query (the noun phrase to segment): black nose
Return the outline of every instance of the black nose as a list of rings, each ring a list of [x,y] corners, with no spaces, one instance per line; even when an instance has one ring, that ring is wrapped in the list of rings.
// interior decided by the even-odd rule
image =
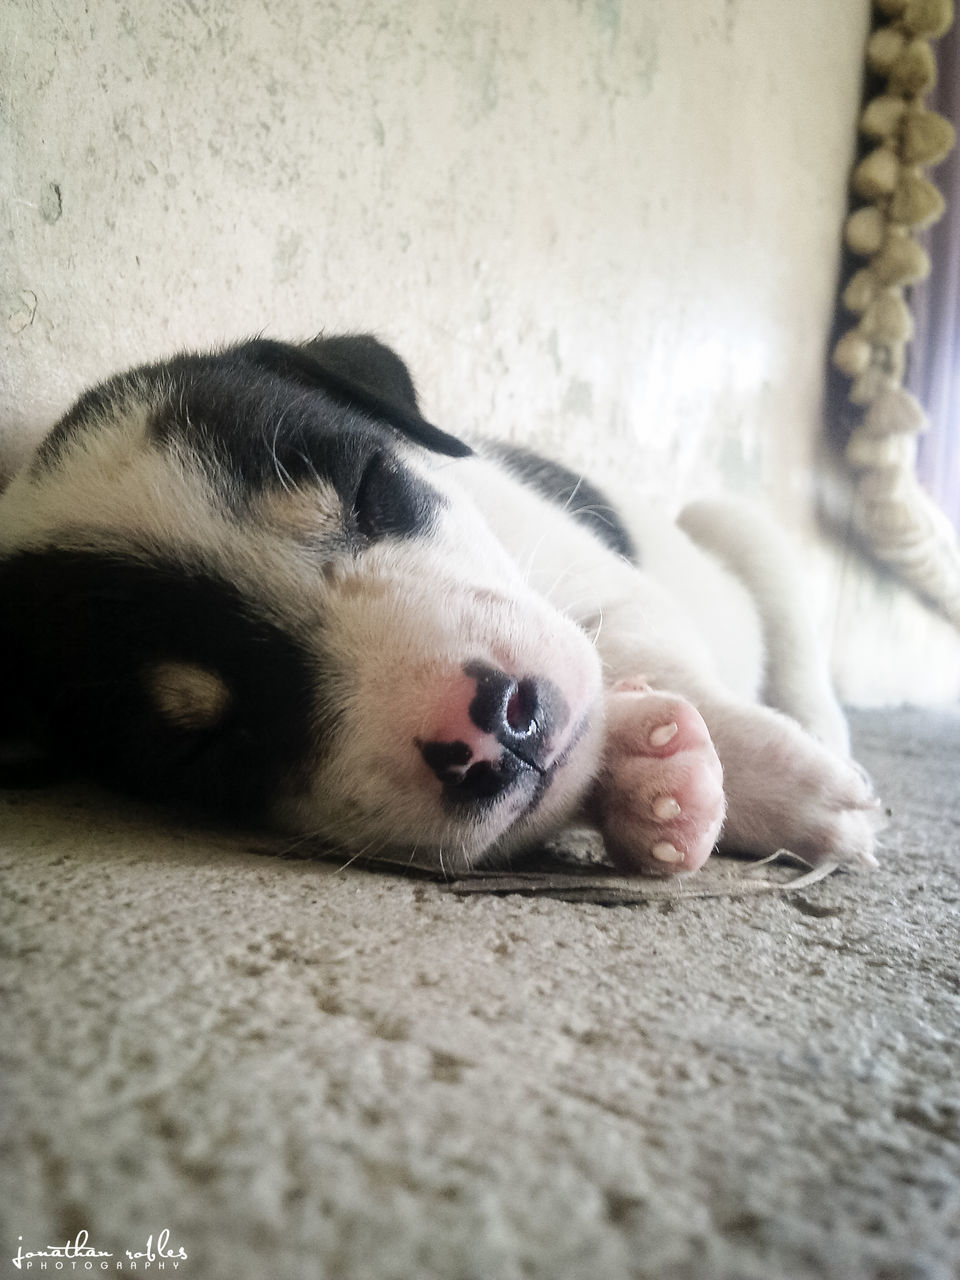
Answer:
[[[476,693],[468,709],[471,722],[482,731],[493,735],[500,744],[529,763],[528,753],[542,747],[545,734],[550,726],[546,723],[548,709],[542,696],[539,682],[530,676],[518,679],[479,663],[465,666],[465,673],[476,681]]]

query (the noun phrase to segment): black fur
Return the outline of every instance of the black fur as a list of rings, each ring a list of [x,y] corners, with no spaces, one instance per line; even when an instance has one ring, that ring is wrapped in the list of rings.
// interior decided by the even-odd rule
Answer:
[[[310,456],[313,435],[329,436],[341,425],[385,424],[432,451],[453,457],[469,456],[472,450],[463,442],[425,421],[419,413],[414,386],[403,360],[368,334],[314,340],[301,346],[259,338],[210,354],[182,354],[164,362],[144,365],[114,377],[86,392],[44,439],[33,466],[40,468],[56,464],[66,442],[117,402],[160,392],[164,407],[155,426],[159,439],[173,429],[201,432],[246,479],[262,483],[279,478],[287,455],[295,475],[319,460]],[[275,451],[281,472],[271,468],[271,450]]]
[[[366,540],[385,535],[403,536],[427,530],[441,501],[438,494],[398,460],[392,432],[360,411],[334,401],[324,390],[302,388],[276,373],[250,366],[246,360],[183,356],[166,375],[173,385],[154,418],[153,430],[158,443],[177,439],[193,445],[203,459],[212,462],[211,479],[225,482],[223,497],[228,504],[241,508],[264,489],[288,489],[320,480],[332,484],[342,502],[346,520],[345,535],[357,534]]]
[[[472,451],[468,445],[424,420],[420,413],[414,384],[405,363],[389,348],[370,335],[363,334],[319,338],[301,346],[262,339],[247,343],[240,349],[247,359],[305,387],[323,390],[342,403],[365,410],[373,416],[386,421],[409,438],[435,452],[454,457],[468,457]]]
[[[566,467],[520,446],[498,442],[486,450],[500,461],[515,475],[546,498],[562,507],[574,518],[591,529],[604,544],[634,564],[639,564],[639,552],[617,511],[603,492],[593,483]]]
[[[88,392],[51,432],[39,450],[37,466],[55,466],[67,442],[81,429],[97,429],[97,417],[118,401],[148,397],[155,405],[149,429],[158,443],[184,442],[202,458],[227,507],[241,508],[262,490],[322,480],[333,484],[344,506],[346,540],[409,535],[428,530],[442,499],[399,460],[394,451],[394,429],[452,457],[470,454],[470,447],[431,426],[419,416],[413,384],[402,360],[372,337],[360,336],[318,340],[303,347],[258,339],[214,354],[183,354],[161,364],[144,366],[119,376]]]
[[[68,761],[72,769],[140,797],[242,820],[265,818],[271,802],[319,742],[314,701],[317,673],[290,636],[253,610],[230,584],[180,563],[141,563],[93,553],[54,550],[21,552],[0,565],[0,593],[4,602],[5,623],[0,625],[0,652],[12,679],[4,711],[4,737],[28,741],[52,759]],[[210,728],[188,729],[169,722],[153,704],[148,683],[151,665],[168,661],[193,663],[217,673],[231,692],[225,713]],[[15,770],[5,778],[8,785],[20,781]]]

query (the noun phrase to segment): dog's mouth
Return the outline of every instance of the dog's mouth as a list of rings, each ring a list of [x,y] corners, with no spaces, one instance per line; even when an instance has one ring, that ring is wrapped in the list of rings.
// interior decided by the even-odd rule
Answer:
[[[569,727],[560,746],[546,764],[506,751],[497,765],[481,762],[468,767],[456,781],[452,777],[444,791],[444,802],[450,816],[482,837],[473,854],[465,852],[471,841],[459,842],[465,858],[458,870],[471,869],[479,865],[497,865],[516,848],[540,833],[544,839],[574,812],[594,770],[579,766],[578,758],[588,739],[595,735],[595,717],[588,711]],[[449,854],[439,862],[449,875],[457,871],[457,859]]]
[[[504,747],[498,760],[471,761],[470,749],[465,743],[427,744],[423,747],[424,756],[438,774],[443,785],[444,800],[453,807],[473,806],[484,807],[486,802],[508,801],[514,793],[523,792],[524,802],[517,816],[523,816],[535,809],[554,779],[563,769],[585,734],[590,722],[589,716],[584,716],[569,735],[562,748],[545,764],[516,747]]]
[[[552,784],[564,770],[587,733],[591,722],[590,714],[584,714],[567,732],[560,748],[553,755],[548,765],[542,766],[533,760],[522,762],[530,771],[533,788],[528,800],[514,820],[515,822],[531,816],[540,806]]]
[[[456,808],[483,804],[497,799],[510,791],[530,774],[536,783],[535,774],[542,780],[548,779],[554,765],[544,766],[518,748],[503,747],[497,759],[474,760],[469,746],[460,740],[450,743],[426,743],[421,746],[421,752],[426,762],[441,781],[444,801]]]

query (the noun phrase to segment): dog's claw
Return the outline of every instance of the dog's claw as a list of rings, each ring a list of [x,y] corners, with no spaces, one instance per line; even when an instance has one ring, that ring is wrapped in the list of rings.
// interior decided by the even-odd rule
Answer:
[[[650,851],[653,858],[662,863],[668,864],[672,864],[684,861],[685,855],[671,843],[666,841],[662,841],[654,845]]]
[[[674,797],[668,795],[664,795],[655,800],[653,806],[653,812],[656,818],[662,822],[664,822],[676,817],[682,812],[681,806]]]
[[[675,722],[671,722],[660,725],[651,732],[648,740],[651,747],[658,749],[664,747],[676,736],[679,731],[679,725]]]

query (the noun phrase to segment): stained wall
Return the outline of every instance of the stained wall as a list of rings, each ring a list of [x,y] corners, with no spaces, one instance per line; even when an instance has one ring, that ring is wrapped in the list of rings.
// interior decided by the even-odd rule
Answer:
[[[813,530],[813,466],[823,434],[823,375],[870,0],[770,4],[769,0],[557,0],[536,4],[434,0],[181,0],[149,7],[126,0],[6,0],[0,15],[3,98],[0,416],[7,462],[20,458],[84,385],[129,362],[262,331],[282,337],[369,328],[396,345],[412,365],[428,415],[452,431],[485,430],[553,449],[573,463],[673,502],[715,488],[763,494],[805,538],[813,580],[811,602],[833,637],[839,677],[857,700],[938,696],[960,675],[955,638],[898,590],[880,582],[849,549],[831,550]],[[895,640],[880,666],[867,660],[879,618]],[[918,643],[928,655],[922,671],[909,669]]]

